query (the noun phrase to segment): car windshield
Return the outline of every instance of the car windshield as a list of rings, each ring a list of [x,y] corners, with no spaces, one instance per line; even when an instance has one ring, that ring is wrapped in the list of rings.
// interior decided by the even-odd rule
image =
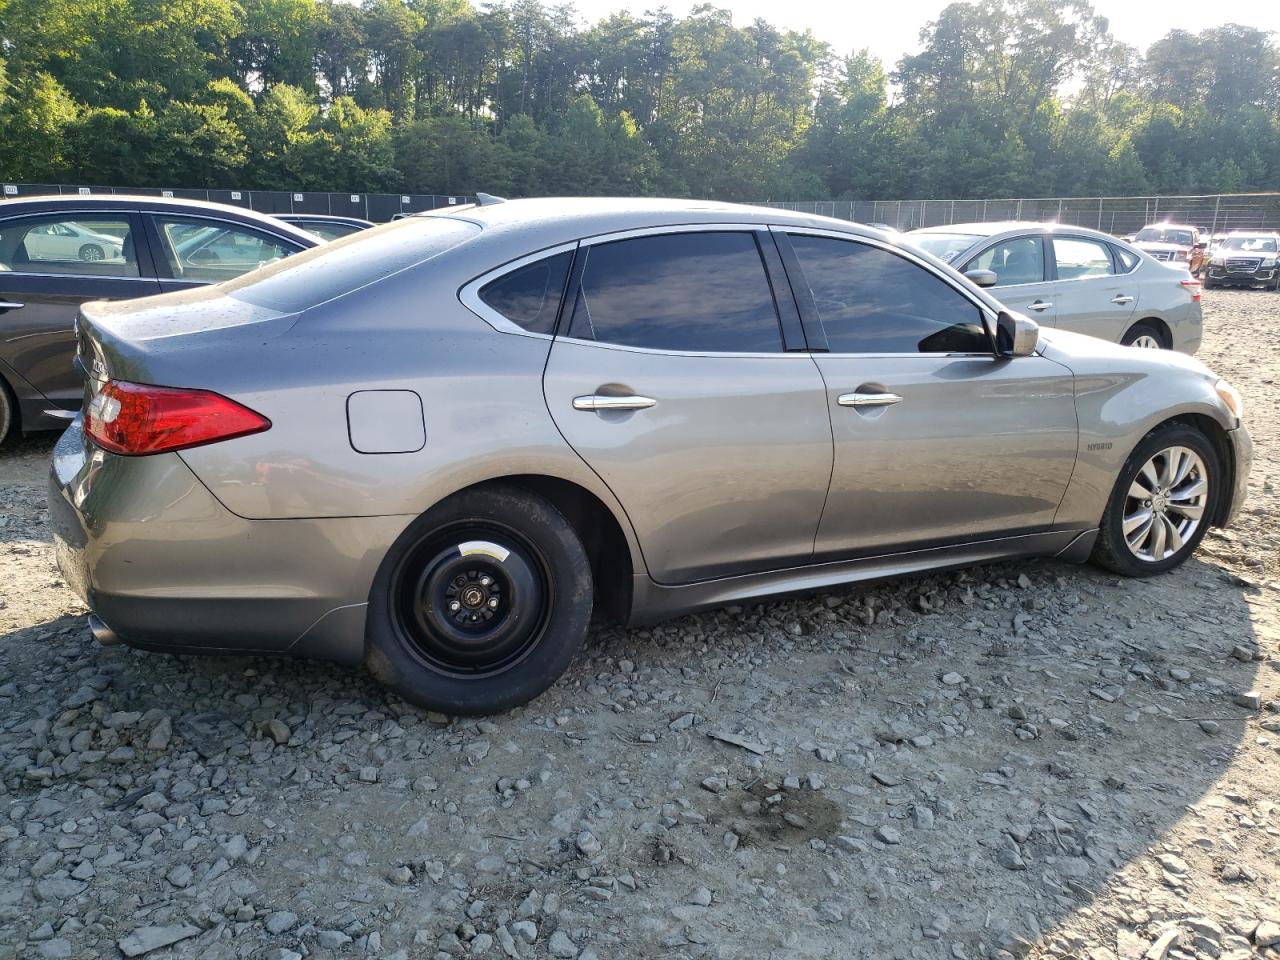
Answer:
[[[980,239],[979,235],[926,232],[907,233],[906,239],[914,246],[925,251],[946,262],[950,262],[973,245]]]
[[[1258,253],[1276,253],[1278,248],[1277,239],[1273,237],[1258,237],[1232,236],[1225,239],[1222,244],[1222,250]]]
[[[1136,236],[1135,240],[1139,242],[1155,242],[1176,244],[1191,246],[1194,242],[1194,235],[1192,231],[1184,229],[1153,227],[1148,227],[1141,230]]]

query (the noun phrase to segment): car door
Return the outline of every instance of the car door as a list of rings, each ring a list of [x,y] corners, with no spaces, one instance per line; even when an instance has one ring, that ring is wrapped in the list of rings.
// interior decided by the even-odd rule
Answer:
[[[560,333],[551,346],[544,378],[545,401],[563,436],[616,495],[635,529],[651,578],[661,583],[679,583],[791,565],[809,560],[832,465],[832,441],[822,378],[805,350],[797,315],[769,233],[747,226],[722,225],[638,232],[584,241],[577,254]],[[774,262],[772,281],[762,256]]]
[[[992,293],[1008,308],[1025,314],[1045,326],[1055,326],[1057,317],[1055,284],[1048,279],[1044,237],[1024,234],[1000,239],[989,245],[960,268],[962,273],[972,270],[989,270],[998,276]]]
[[[74,411],[82,400],[82,379],[73,365],[76,347],[73,326],[80,304],[89,300],[127,299],[160,292],[145,246],[136,244],[140,224],[136,214],[116,210],[33,214],[0,221],[0,358],[11,372],[49,400],[52,408]],[[108,247],[101,259],[82,257],[80,236],[69,224],[78,224],[100,236],[98,245]],[[116,239],[119,247],[112,247],[105,238]],[[69,237],[77,242],[56,244]]]
[[[300,251],[302,247],[291,239],[228,220],[182,214],[154,213],[147,215],[150,239],[157,251],[156,258],[163,290],[183,289],[231,279],[258,267]]]
[[[1055,235],[1048,240],[1054,254],[1051,264],[1055,276],[1057,327],[1118,342],[1128,328],[1139,299],[1140,291],[1136,276],[1122,272],[1123,264],[1118,265],[1110,245],[1101,239],[1083,236]]]
[[[1075,463],[1077,432],[1071,371],[1041,356],[997,358],[988,327],[991,320],[977,300],[907,251],[874,241],[818,231],[784,231],[784,256],[811,344],[828,347],[813,354],[825,382],[834,438],[835,464],[815,547],[816,559],[875,554],[1039,531],[1050,527]]]

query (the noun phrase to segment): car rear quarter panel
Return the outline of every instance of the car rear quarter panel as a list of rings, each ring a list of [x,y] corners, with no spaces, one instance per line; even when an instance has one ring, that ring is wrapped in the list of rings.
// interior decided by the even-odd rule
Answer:
[[[1056,331],[1045,341],[1044,354],[1069,366],[1075,375],[1076,403],[1079,426],[1079,449],[1074,473],[1054,522],[1060,525],[1098,525],[1119,471],[1134,448],[1151,429],[1169,420],[1190,415],[1207,416],[1229,431],[1237,425],[1216,394],[1214,375],[1195,360],[1164,351],[1143,351],[1116,346],[1105,347],[1096,339]]]
[[[1202,339],[1202,309],[1200,303],[1192,300],[1186,289],[1181,286],[1181,280],[1190,278],[1184,269],[1174,269],[1145,258],[1138,270],[1140,287],[1139,301],[1130,319],[1130,324],[1149,318],[1159,319],[1165,323],[1171,333],[1173,350],[1192,355],[1198,348]]]
[[[256,435],[181,452],[182,458],[227,508],[241,517],[257,519],[419,515],[452,493],[480,482],[518,475],[550,476],[583,486],[610,509],[627,537],[635,570],[644,569],[631,527],[615,498],[563,439],[547,412],[541,382],[551,340],[496,331],[458,302],[457,288],[472,277],[433,263],[431,270],[411,270],[305,312],[289,332],[238,364],[205,377],[204,382],[269,417],[272,429]],[[414,391],[421,399],[427,439],[420,451],[369,455],[355,450],[348,432],[347,397],[360,390]],[[486,261],[476,275],[497,264]]]

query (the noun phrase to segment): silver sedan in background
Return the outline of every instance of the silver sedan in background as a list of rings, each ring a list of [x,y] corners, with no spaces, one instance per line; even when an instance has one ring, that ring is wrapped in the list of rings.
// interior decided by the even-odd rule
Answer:
[[[1201,286],[1184,267],[1167,266],[1133,246],[1098,231],[1064,225],[1022,222],[960,224],[919,229],[905,235],[906,241],[938,257],[981,286],[989,286],[1004,305],[1034,317],[1040,325],[1084,333],[1129,346],[1170,349],[1194,354],[1202,339]]]
[[[555,199],[503,202],[403,220],[326,244],[220,285],[136,301],[85,305],[77,328],[87,384],[84,410],[55,447],[49,490],[59,566],[87,602],[96,636],[156,650],[270,652],[364,663],[374,676],[411,701],[455,714],[495,711],[528,701],[554,682],[584,643],[593,609],[635,624],[688,611],[881,577],[1021,556],[1090,559],[1130,577],[1164,573],[1186,560],[1210,526],[1228,523],[1242,501],[1252,450],[1236,391],[1193,358],[1167,351],[1138,351],[1037,324],[898,237],[844,222],[774,210],[687,201]]]

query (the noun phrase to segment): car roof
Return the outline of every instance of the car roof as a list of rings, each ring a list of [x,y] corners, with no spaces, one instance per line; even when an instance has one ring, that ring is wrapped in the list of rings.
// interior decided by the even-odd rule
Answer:
[[[303,221],[326,222],[332,223],[355,224],[373,226],[373,222],[362,218],[352,216],[298,212],[280,213],[269,215],[286,222]]]
[[[737,223],[807,227],[832,230],[874,238],[887,238],[884,231],[849,221],[773,208],[714,201],[650,198],[535,198],[467,206],[456,210],[432,212],[475,222],[491,234],[517,232],[533,241],[535,234],[549,242],[560,242],[550,238],[575,239],[628,230],[701,223]]]
[[[1280,231],[1258,230],[1232,230],[1224,235],[1225,237],[1262,238],[1271,238],[1280,237]]]
[[[921,234],[947,234],[968,235],[980,238],[990,238],[999,235],[1029,232],[1063,233],[1089,236],[1116,242],[1115,238],[1108,234],[1091,228],[1062,223],[1038,221],[999,221],[963,223],[920,228],[910,231],[908,235]]]
[[[314,247],[320,240],[314,235],[268,215],[242,207],[213,202],[141,195],[117,194],[89,194],[85,195],[41,195],[0,200],[0,220],[14,216],[50,212],[88,212],[116,210],[137,210],[166,213],[217,216],[268,229]]]

